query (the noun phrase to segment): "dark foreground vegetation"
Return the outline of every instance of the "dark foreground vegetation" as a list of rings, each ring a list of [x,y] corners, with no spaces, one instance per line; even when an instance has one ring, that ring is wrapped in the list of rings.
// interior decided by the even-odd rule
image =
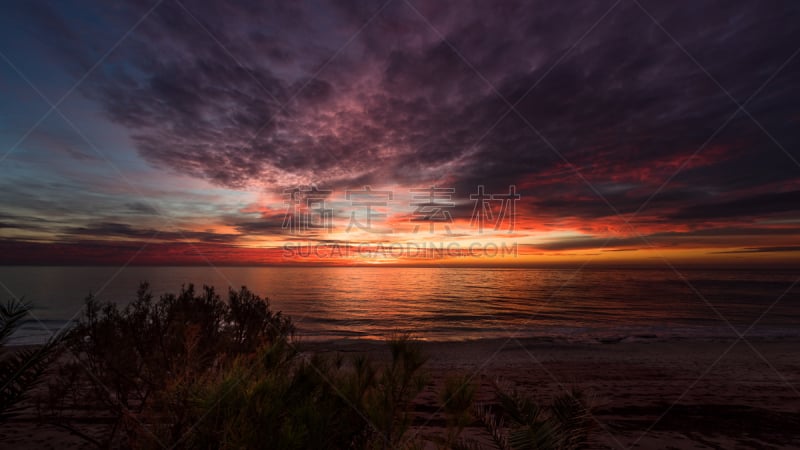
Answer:
[[[40,420],[82,438],[88,446],[103,448],[189,448],[352,449],[439,448],[467,449],[498,448],[572,449],[586,446],[591,421],[584,397],[578,392],[564,393],[543,405],[528,394],[511,389],[497,389],[497,401],[489,405],[475,404],[475,386],[467,376],[454,376],[438,387],[441,409],[446,417],[446,427],[433,435],[414,432],[414,399],[430,384],[420,343],[407,336],[396,336],[387,342],[390,359],[380,364],[363,355],[348,358],[305,351],[295,340],[292,319],[270,310],[269,302],[246,289],[230,290],[226,301],[209,286],[197,292],[191,285],[156,299],[144,283],[133,301],[123,308],[88,297],[83,316],[72,329],[42,346],[22,351],[3,350],[0,362],[2,389],[0,421],[12,416],[25,401],[35,404]],[[28,313],[26,305],[14,302],[0,310],[2,344]],[[482,435],[463,435],[465,427],[479,423],[482,427]],[[30,394],[38,382],[37,394]]]

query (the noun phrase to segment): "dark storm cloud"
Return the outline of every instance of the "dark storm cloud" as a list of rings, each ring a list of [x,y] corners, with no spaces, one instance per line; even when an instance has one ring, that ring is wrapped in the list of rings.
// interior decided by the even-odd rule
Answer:
[[[340,49],[385,2],[338,2],[310,5],[237,2],[222,5],[204,1],[178,3],[167,0],[124,42],[82,88],[86,95],[101,102],[110,118],[129,129],[142,156],[153,165],[203,178],[225,187],[322,182],[333,188],[383,183],[414,184],[446,180],[464,193],[478,185],[520,185],[540,215],[597,218],[614,213],[575,173],[575,168],[620,212],[635,212],[736,110],[736,104],[635,3],[622,1],[574,49],[570,49],[614,2],[504,2],[499,7],[485,2],[412,3],[426,19],[400,0],[388,4],[345,49]],[[796,2],[644,2],[644,6],[738,102],[745,102],[779,69],[800,43],[800,13]],[[735,200],[754,188],[796,180],[799,170],[760,128],[741,112],[648,206],[646,212],[685,221],[790,211],[791,192],[767,199]],[[790,62],[746,107],[773,137],[797,157],[797,115],[799,60]],[[135,3],[117,9],[95,8],[104,19],[122,29],[149,6]],[[38,9],[31,14],[52,23],[51,12]],[[74,33],[81,19],[59,21]],[[68,58],[81,60],[89,57],[69,48]],[[242,232],[265,225],[240,224]],[[520,111],[507,113],[506,99]]]
[[[129,211],[137,214],[150,215],[159,216],[159,211],[151,205],[141,202],[131,202],[124,205]]]
[[[800,251],[800,246],[779,246],[777,247],[763,247],[747,248],[740,250],[732,251],[712,252],[719,254],[761,253],[773,253],[792,252],[796,252]]]
[[[709,237],[725,237],[748,236],[797,236],[797,229],[793,227],[787,227],[781,228],[736,226],[734,227],[713,227],[696,229],[689,232],[661,232],[653,234],[653,236],[661,238]]]
[[[171,231],[167,231],[137,228],[127,224],[110,222],[95,223],[85,227],[77,227],[65,230],[63,231],[70,236],[99,237],[117,237],[150,240],[159,240],[180,242],[183,241],[193,241],[209,243],[230,243],[237,239],[237,235],[224,234],[220,233],[191,231],[187,230]]]
[[[58,223],[41,218],[25,216],[21,216],[10,214],[0,213],[0,229],[14,229],[39,232],[48,232],[56,229]]]
[[[683,208],[671,217],[679,220],[686,219],[725,219],[768,215],[773,213],[796,212],[800,211],[800,191],[788,191],[790,192],[770,193],[745,197],[730,201],[715,203],[710,203],[694,205]]]
[[[638,232],[631,236],[626,235],[614,236],[598,236],[588,235],[569,237],[533,245],[535,249],[557,251],[597,249],[601,248],[607,251],[630,251],[643,249],[688,246],[696,245],[695,242],[707,242],[709,238],[717,238],[727,245],[738,245],[743,242],[752,242],[753,237],[795,237],[797,233],[794,228],[763,228],[741,227],[710,227],[708,228],[679,232]],[[755,248],[747,247],[741,250],[717,252],[711,253],[750,253],[792,251],[800,249],[798,246],[767,246]]]
[[[238,231],[246,235],[263,235],[288,234],[288,230],[284,230],[284,218],[282,214],[279,216],[261,217],[257,218],[245,219],[238,217],[234,217],[228,218],[228,223]]]
[[[541,250],[561,251],[568,250],[579,250],[588,249],[621,247],[634,246],[641,246],[645,245],[644,241],[639,238],[612,238],[590,237],[580,237],[576,238],[569,238],[547,243],[537,244],[534,247]]]

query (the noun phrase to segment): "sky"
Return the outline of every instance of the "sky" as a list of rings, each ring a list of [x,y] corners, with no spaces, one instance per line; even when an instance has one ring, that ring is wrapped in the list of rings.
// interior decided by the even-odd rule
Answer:
[[[0,264],[93,264],[520,265],[793,265],[800,260],[800,87],[800,4],[792,1],[643,1],[505,2],[400,0],[307,2],[172,0],[128,2],[9,0],[0,7]]]

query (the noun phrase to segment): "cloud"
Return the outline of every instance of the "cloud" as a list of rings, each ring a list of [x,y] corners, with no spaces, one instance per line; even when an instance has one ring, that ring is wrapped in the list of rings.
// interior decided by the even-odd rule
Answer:
[[[124,205],[132,212],[136,214],[151,215],[158,215],[159,213],[157,209],[150,205],[146,203],[140,202],[131,202]]]
[[[220,233],[199,231],[181,230],[170,231],[150,229],[145,229],[137,228],[128,224],[109,222],[97,223],[84,227],[78,227],[64,230],[69,236],[98,238],[110,238],[108,237],[166,241],[186,242],[227,243],[231,243],[237,239],[239,235]]]
[[[800,191],[790,191],[788,192],[777,192],[748,196],[728,201],[697,204],[682,208],[670,217],[677,220],[688,219],[704,220],[709,219],[727,219],[754,216],[762,217],[765,215],[800,211]]]
[[[415,5],[434,24],[435,32],[403,1],[388,7],[340,52],[341,48],[382,2],[359,2],[357,6],[324,2],[318,9],[238,2],[221,6],[202,1],[186,3],[191,15],[171,1],[163,3],[114,54],[101,76],[93,77],[83,91],[103,104],[110,118],[130,129],[140,154],[152,164],[229,187],[323,181],[339,186],[389,179],[401,184],[453,175],[460,183],[502,179],[506,183],[560,167],[562,154],[594,183],[619,182],[619,177],[653,188],[676,170],[683,156],[689,156],[737,107],[635,4],[620,4],[567,55],[572,45],[612,5],[612,1],[564,5],[508,3],[500,9],[479,2],[469,5]],[[797,7],[766,8],[750,3],[705,2],[690,6],[645,4],[673,35],[739,102],[754,92],[791,52],[790,44],[800,36],[796,27],[787,28],[779,41],[773,23],[797,15]],[[789,82],[799,65],[790,64],[747,109],[789,146],[798,136],[786,136],[785,112],[797,94]],[[738,131],[732,126],[720,135],[719,149],[740,148],[748,137],[753,148],[764,144],[760,130]],[[705,180],[711,172],[690,166],[681,184]],[[513,112],[500,121],[508,106],[499,94],[514,103],[533,87],[517,106],[522,118]],[[784,157],[751,148],[746,153],[774,162]],[[97,6],[114,23],[122,12]],[[740,170],[752,158],[737,156]],[[525,122],[534,125],[548,141],[543,141]],[[571,182],[576,175],[567,171],[562,177]],[[700,10],[704,19],[702,25],[694,19]],[[724,161],[728,155],[721,151],[715,160]]]
[[[761,247],[747,248],[740,250],[712,252],[718,254],[735,254],[758,253],[771,253],[794,252],[800,252],[800,246],[781,246],[777,247]]]
[[[798,168],[784,152],[799,160],[796,105],[799,99],[800,57],[784,65],[800,40],[800,7],[794,2],[728,2],[705,0],[691,4],[641,2],[669,35],[633,2],[572,2],[568,3],[507,1],[497,5],[476,1],[430,3],[394,1],[381,10],[384,0],[322,1],[313,6],[296,3],[245,1],[223,3],[199,0],[161,3],[80,86],[80,93],[100,106],[105,117],[127,129],[138,153],[151,166],[233,190],[276,190],[314,183],[338,191],[365,186],[452,186],[463,197],[481,184],[496,193],[515,183],[523,197],[518,213],[536,227],[577,229],[587,236],[542,244],[542,250],[586,249],[604,242],[610,234],[631,234],[618,212],[660,244],[746,233],[763,236],[784,234],[784,227],[752,225],[760,217],[780,218],[798,210]],[[79,78],[106,49],[89,40],[113,44],[152,4],[139,0],[118,5],[92,1],[80,7],[38,4],[25,9],[35,36],[48,43],[55,61]],[[156,210],[142,202],[124,201],[113,215],[61,230],[65,236],[145,238],[155,225],[127,224],[128,217],[154,215]],[[282,234],[280,217],[244,217],[224,217],[222,222],[236,232],[257,235]],[[25,202],[67,216],[71,207],[58,199],[33,198]],[[236,235],[187,231],[189,239],[205,242],[233,242]],[[64,141],[59,151],[82,157],[63,137],[42,134],[35,139]],[[643,246],[640,240],[612,236],[611,247]],[[737,109],[747,101],[746,110],[758,123]],[[461,203],[457,210],[469,211],[473,205]],[[161,236],[183,239],[173,230]]]

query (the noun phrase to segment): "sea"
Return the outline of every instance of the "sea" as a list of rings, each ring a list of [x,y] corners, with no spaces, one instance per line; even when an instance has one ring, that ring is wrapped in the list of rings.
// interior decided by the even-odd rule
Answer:
[[[757,270],[557,268],[552,269],[355,267],[0,267],[0,298],[23,298],[34,306],[29,320],[11,337],[11,346],[42,342],[54,332],[69,326],[81,316],[87,295],[92,294],[103,300],[124,306],[134,299],[140,283],[147,281],[156,295],[176,291],[188,284],[212,286],[226,297],[228,289],[244,286],[269,299],[272,309],[293,317],[300,340],[315,341],[346,339],[380,340],[396,334],[409,333],[425,341],[462,341],[480,339],[529,338],[569,342],[600,343],[678,339],[733,339],[745,334],[748,338],[780,338],[800,336],[800,273],[796,270]]]

